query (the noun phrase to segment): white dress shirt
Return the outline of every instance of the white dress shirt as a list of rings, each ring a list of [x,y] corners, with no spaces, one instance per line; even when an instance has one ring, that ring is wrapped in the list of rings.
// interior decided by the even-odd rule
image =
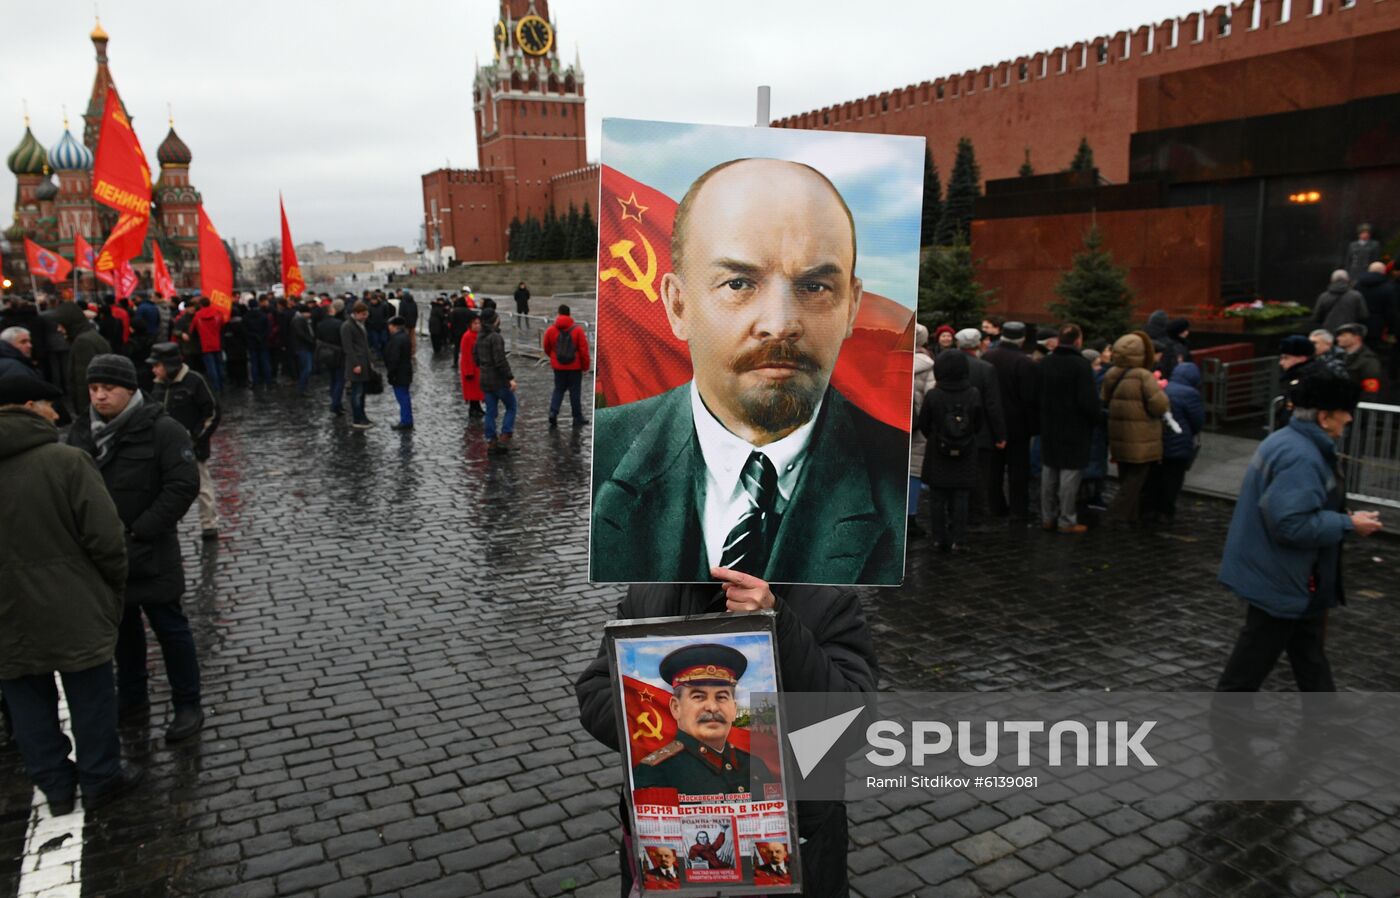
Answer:
[[[821,409],[820,401],[808,422],[778,441],[758,447],[733,434],[708,410],[699,394],[697,384],[692,380],[690,388],[693,420],[706,468],[701,517],[709,566],[719,566],[727,536],[750,507],[751,503],[740,476],[751,452],[759,451],[773,464],[778,476],[778,495],[775,511],[782,515],[791,499],[800,475],[813,428]]]

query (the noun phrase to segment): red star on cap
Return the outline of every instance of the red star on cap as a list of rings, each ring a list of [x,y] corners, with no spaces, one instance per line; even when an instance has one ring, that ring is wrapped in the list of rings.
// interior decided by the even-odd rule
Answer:
[[[624,201],[618,197],[618,201],[622,208],[622,220],[632,218],[640,224],[642,221],[642,213],[650,208],[639,204],[633,191],[630,198]]]

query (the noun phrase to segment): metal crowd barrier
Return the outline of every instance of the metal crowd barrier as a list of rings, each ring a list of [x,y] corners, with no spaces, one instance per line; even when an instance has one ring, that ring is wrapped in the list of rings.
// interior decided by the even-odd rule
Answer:
[[[554,322],[556,316],[522,315],[507,310],[502,306],[497,309],[501,319],[501,332],[505,339],[508,353],[544,363],[547,359],[543,350],[543,337],[545,332]],[[594,323],[574,318],[576,324],[582,326],[589,343],[590,351],[596,344]]]
[[[1278,356],[1262,356],[1243,360],[1224,362],[1212,357],[1202,359],[1202,396],[1206,407],[1208,428],[1219,428],[1225,425],[1255,418],[1268,418],[1274,398],[1279,394],[1280,373]]]
[[[1359,404],[1343,443],[1348,498],[1368,503],[1400,508],[1400,406],[1364,402]]]

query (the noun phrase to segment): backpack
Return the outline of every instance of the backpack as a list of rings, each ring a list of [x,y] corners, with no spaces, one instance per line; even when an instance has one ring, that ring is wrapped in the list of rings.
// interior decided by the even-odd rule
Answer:
[[[577,347],[572,335],[574,328],[567,330],[560,330],[556,342],[555,359],[558,364],[565,365],[574,363],[577,357]]]
[[[956,402],[945,408],[942,417],[938,422],[935,436],[937,449],[941,455],[951,458],[961,458],[976,445],[972,419],[961,402]]]

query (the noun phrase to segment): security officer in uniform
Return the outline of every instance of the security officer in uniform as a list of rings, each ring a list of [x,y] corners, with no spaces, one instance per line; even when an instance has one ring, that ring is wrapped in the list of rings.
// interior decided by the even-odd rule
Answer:
[[[752,759],[750,755],[728,743],[728,736],[737,712],[735,687],[747,668],[747,660],[741,652],[724,645],[707,643],[680,647],[664,657],[659,666],[660,675],[674,690],[669,707],[680,729],[675,740],[641,759],[634,771],[634,788],[671,787],[683,796],[747,792],[751,782],[751,765],[758,765],[761,782],[777,781],[760,759]]]

